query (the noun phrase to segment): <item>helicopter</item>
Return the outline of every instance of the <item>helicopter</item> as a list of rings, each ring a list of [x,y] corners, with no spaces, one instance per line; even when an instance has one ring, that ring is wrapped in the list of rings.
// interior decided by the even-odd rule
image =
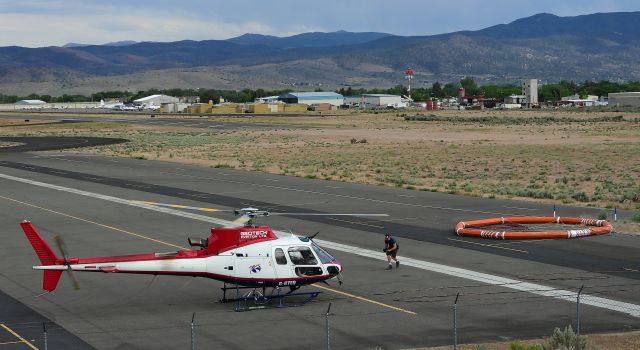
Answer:
[[[72,272],[92,272],[187,276],[208,278],[224,282],[222,302],[278,299],[282,307],[282,299],[289,296],[306,296],[304,303],[316,297],[320,292],[292,293],[303,286],[336,278],[342,283],[341,274],[343,266],[336,258],[313,241],[316,234],[307,237],[294,235],[278,237],[269,226],[257,226],[252,222],[259,216],[270,216],[270,212],[249,207],[233,211],[235,215],[240,217],[231,223],[230,227],[212,228],[207,238],[187,238],[191,249],[130,255],[78,258],[69,256],[63,240],[58,234],[54,238],[62,257],[56,255],[29,220],[19,223],[42,265],[33,266],[33,270],[43,270],[43,288],[47,293],[55,290],[63,272],[68,271],[75,290],[80,287]],[[272,213],[278,215],[335,215],[386,216],[386,214],[328,214]],[[150,202],[143,203],[153,205],[210,211],[215,209],[191,207]],[[229,289],[236,289],[236,298],[227,299],[226,294]],[[254,289],[241,297],[239,289]],[[266,287],[273,287],[271,294],[266,293]],[[237,302],[235,311],[243,311]],[[284,287],[290,290],[285,293],[281,292]],[[261,287],[262,293],[257,289]]]

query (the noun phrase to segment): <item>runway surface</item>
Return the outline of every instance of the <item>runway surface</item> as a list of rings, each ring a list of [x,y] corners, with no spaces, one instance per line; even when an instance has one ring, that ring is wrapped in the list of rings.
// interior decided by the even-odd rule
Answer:
[[[487,217],[525,215],[552,215],[552,207],[525,202],[493,200],[229,170],[193,167],[169,163],[61,153],[21,153],[4,151],[0,156],[0,221],[4,245],[0,246],[0,289],[9,296],[0,299],[22,304],[36,312],[33,322],[41,322],[43,315],[93,347],[101,349],[152,348],[184,348],[189,346],[191,313],[196,312],[196,343],[203,348],[261,349],[322,348],[326,339],[324,312],[331,301],[331,340],[333,349],[374,348],[396,349],[453,344],[453,300],[460,293],[457,307],[458,343],[484,342],[549,336],[554,328],[576,323],[575,293],[584,284],[580,316],[581,333],[617,332],[640,329],[640,264],[637,260],[640,239],[634,235],[618,234],[569,240],[503,242],[457,237],[452,232],[457,221]],[[275,211],[327,213],[338,212],[388,213],[387,218],[335,217],[268,217],[259,221],[279,230],[305,234],[321,231],[317,238],[345,265],[344,285],[308,287],[323,292],[319,300],[303,307],[235,313],[229,305],[219,303],[221,283],[205,279],[127,275],[77,274],[83,288],[75,292],[64,279],[55,292],[34,299],[41,291],[41,273],[30,269],[38,261],[17,223],[30,218],[48,241],[56,233],[63,234],[72,256],[111,255],[170,250],[186,246],[186,236],[205,236],[213,223],[176,212],[160,212],[126,204],[128,200],[143,200],[227,209],[249,206]],[[388,271],[381,249],[385,231],[398,236],[402,268]],[[595,217],[601,210],[558,206],[558,215]],[[220,213],[213,220],[233,220],[229,213]]]

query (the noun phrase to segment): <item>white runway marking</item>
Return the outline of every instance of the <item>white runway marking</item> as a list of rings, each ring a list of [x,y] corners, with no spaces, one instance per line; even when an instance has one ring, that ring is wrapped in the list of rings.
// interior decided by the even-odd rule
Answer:
[[[366,201],[378,203],[396,205],[443,210],[447,210],[461,212],[467,212],[494,215],[507,217],[508,216],[523,216],[520,214],[506,213],[502,213],[468,209],[455,208],[417,204],[370,198],[347,195],[342,194],[300,189],[289,187],[263,184],[259,184],[251,182],[224,179],[185,174],[180,174],[168,172],[161,172],[162,174],[169,175],[178,175],[184,177],[189,177],[204,180],[215,181],[219,181],[237,184],[261,187],[279,190],[283,190],[328,196]],[[218,173],[221,175],[227,176],[230,174]]]
[[[428,271],[479,282],[495,286],[511,289],[571,302],[576,302],[577,295],[574,291],[559,289],[549,286],[512,279],[432,262],[399,256],[399,259],[404,266],[408,266]],[[231,225],[230,221],[215,218],[203,215],[150,205],[117,197],[36,181],[4,174],[0,174],[0,178],[65,192],[151,210],[224,226]],[[635,317],[640,317],[640,305],[595,296],[587,294],[581,294],[581,303],[592,306],[626,314]],[[323,247],[377,260],[386,261],[384,255],[377,251],[357,247],[319,239],[314,240]],[[291,234],[283,231],[276,231],[277,234]]]

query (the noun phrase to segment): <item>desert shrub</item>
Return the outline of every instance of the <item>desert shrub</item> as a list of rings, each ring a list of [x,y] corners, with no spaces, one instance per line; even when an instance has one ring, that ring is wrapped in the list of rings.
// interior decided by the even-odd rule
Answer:
[[[541,350],[543,349],[541,345],[533,344],[535,345],[526,345],[519,341],[515,341],[511,343],[510,342],[508,350]]]
[[[640,213],[636,213],[631,217],[631,221],[638,223],[640,223]]]
[[[555,328],[553,333],[546,344],[543,347],[544,350],[582,350],[586,349],[586,340],[583,336],[578,336],[573,330],[571,326],[568,326],[563,330],[557,327]]]
[[[606,220],[608,215],[607,216],[607,212],[603,212],[605,211],[601,212],[600,212],[597,217],[599,221],[600,220]]]
[[[585,192],[580,192],[573,194],[572,197],[575,200],[581,202],[587,202],[589,201],[589,197],[587,196]]]

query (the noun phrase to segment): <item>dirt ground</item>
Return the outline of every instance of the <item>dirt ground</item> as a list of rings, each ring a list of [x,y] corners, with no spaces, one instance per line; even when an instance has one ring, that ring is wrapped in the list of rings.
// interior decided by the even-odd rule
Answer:
[[[628,333],[596,334],[585,336],[587,343],[586,350],[640,350],[640,332],[630,332]],[[481,344],[462,344],[458,346],[458,350],[476,350],[480,349],[487,350],[508,350],[510,345],[514,342],[497,342],[499,343]],[[547,339],[540,339],[536,340],[517,341],[521,344],[529,346],[536,345],[541,345],[546,343]],[[451,350],[454,346],[445,346],[443,347],[434,347],[419,349],[411,349],[414,350]]]
[[[411,190],[434,191],[490,198],[508,198],[604,208],[599,217],[611,219],[612,208],[640,211],[640,112],[569,110],[543,110],[525,111],[424,111],[336,112],[331,115],[194,117],[203,122],[250,122],[276,124],[276,130],[264,131],[256,129],[220,130],[214,131],[162,126],[139,126],[98,122],[25,127],[2,127],[3,134],[82,135],[122,137],[132,139],[130,143],[76,151],[193,164],[212,167],[227,167],[295,176],[399,187]],[[616,223],[616,230],[623,232],[640,232],[640,225],[628,221]],[[405,117],[416,115],[434,118],[426,121],[407,121]]]

